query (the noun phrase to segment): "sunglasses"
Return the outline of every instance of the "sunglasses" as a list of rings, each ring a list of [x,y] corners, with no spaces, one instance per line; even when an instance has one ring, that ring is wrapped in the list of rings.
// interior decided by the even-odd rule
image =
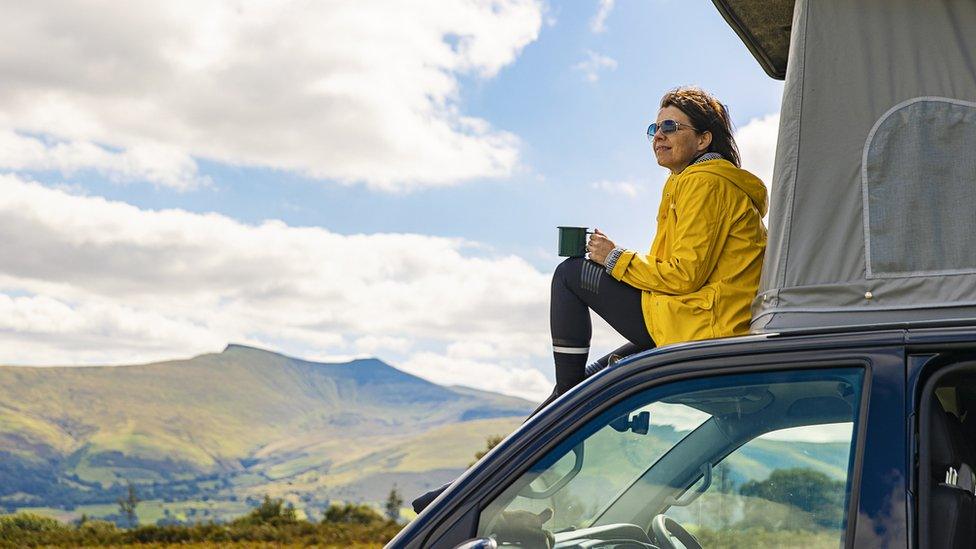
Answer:
[[[681,127],[686,127],[695,130],[693,126],[675,121],[675,120],[668,119],[662,121],[659,123],[651,123],[647,129],[647,136],[649,140],[653,141],[653,139],[658,130],[665,134],[670,134],[676,132]]]

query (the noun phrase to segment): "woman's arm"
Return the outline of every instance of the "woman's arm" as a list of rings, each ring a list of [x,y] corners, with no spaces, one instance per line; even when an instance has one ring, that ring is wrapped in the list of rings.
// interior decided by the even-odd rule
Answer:
[[[629,250],[622,252],[611,273],[613,277],[639,289],[673,295],[691,293],[702,287],[715,267],[729,229],[727,197],[725,184],[709,176],[693,178],[685,183],[684,188],[675,198],[676,227],[674,232],[671,257],[660,259],[650,254],[643,255]]]

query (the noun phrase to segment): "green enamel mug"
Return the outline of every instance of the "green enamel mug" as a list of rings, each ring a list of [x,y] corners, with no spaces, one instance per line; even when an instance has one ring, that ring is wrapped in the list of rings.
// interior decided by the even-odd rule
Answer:
[[[558,226],[558,255],[562,257],[584,257],[586,253],[587,235],[595,233],[593,231],[589,231],[587,227],[580,227]]]

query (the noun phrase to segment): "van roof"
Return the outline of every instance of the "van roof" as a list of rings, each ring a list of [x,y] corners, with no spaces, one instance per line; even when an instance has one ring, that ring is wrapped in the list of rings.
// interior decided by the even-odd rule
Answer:
[[[712,0],[716,7],[759,62],[762,67],[769,76],[781,80],[785,78],[795,0]]]
[[[654,348],[627,357],[610,367],[615,368],[628,365],[645,357],[664,355],[680,360],[726,355],[730,356],[755,351],[766,352],[823,348],[826,342],[834,349],[869,346],[905,346],[918,349],[934,348],[943,351],[955,348],[972,349],[976,344],[976,319],[950,319],[923,323],[894,323],[886,325],[859,325],[802,329],[780,332],[755,333],[747,335],[676,343]]]

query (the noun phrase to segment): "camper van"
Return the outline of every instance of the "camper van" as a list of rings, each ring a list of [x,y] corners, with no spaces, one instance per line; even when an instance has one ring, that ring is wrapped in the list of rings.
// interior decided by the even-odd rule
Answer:
[[[450,486],[387,546],[391,548],[552,548],[885,547],[976,548],[976,41],[976,2],[969,0],[714,0],[716,7],[770,76],[785,81],[772,191],[768,249],[749,336],[670,345],[630,357],[597,374],[532,417]]]

